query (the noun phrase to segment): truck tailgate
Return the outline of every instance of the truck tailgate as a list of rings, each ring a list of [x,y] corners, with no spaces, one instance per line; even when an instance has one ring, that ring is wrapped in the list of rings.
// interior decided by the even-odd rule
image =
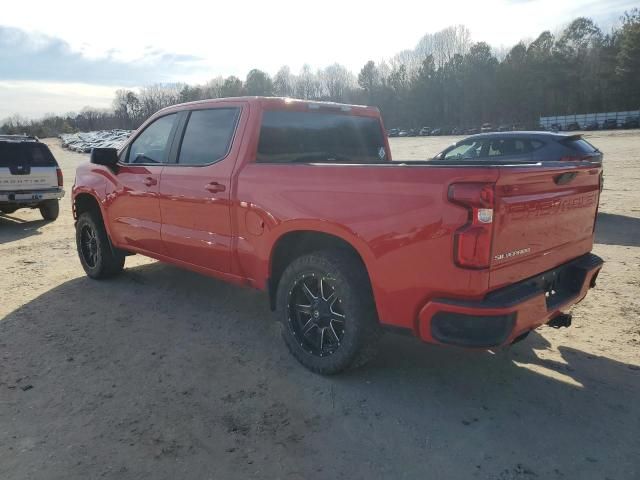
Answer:
[[[33,141],[12,141],[8,142],[0,142],[0,191],[9,192],[56,188],[58,186],[57,163],[48,149],[44,144]]]
[[[26,166],[22,168],[19,166],[11,168],[4,168],[0,165],[0,191],[8,191],[12,192],[21,191],[29,191],[41,189],[49,189],[58,187],[58,181],[55,167],[34,167],[30,168]]]
[[[601,165],[580,163],[572,164],[557,164],[549,166],[502,168],[496,185],[494,215],[494,231],[490,272],[489,287],[493,289],[524,279],[553,268],[590,251],[592,247],[594,224],[599,200]]]

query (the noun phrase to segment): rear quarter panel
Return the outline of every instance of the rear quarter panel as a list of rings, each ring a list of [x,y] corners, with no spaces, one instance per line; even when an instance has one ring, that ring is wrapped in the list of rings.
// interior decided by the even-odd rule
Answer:
[[[492,182],[496,180],[498,170],[488,169],[396,166],[346,165],[287,165],[250,163],[240,171],[237,184],[238,207],[235,212],[238,235],[238,263],[243,275],[247,276],[256,287],[263,288],[269,275],[271,253],[278,239],[288,232],[299,230],[317,231],[336,235],[353,245],[363,259],[369,273],[381,322],[414,329],[418,310],[428,300],[445,291],[449,297],[480,298],[487,289],[488,273],[462,269],[454,266],[452,234],[467,220],[467,211],[446,201],[448,185],[456,181]]]

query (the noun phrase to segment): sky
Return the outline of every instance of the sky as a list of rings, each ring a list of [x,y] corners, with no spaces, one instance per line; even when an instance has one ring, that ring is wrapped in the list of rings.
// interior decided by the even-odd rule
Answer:
[[[44,1],[22,0],[2,9],[0,20],[0,120],[15,113],[32,119],[50,113],[77,111],[86,106],[105,108],[110,106],[114,91],[119,88],[134,88],[157,82],[201,83],[218,75],[244,78],[251,68],[259,68],[273,74],[284,64],[296,72],[306,63],[317,69],[337,62],[357,73],[367,60],[379,61],[405,49],[413,48],[424,34],[433,33],[451,25],[463,24],[470,29],[473,41],[485,41],[497,48],[509,47],[521,40],[531,40],[544,30],[556,31],[578,16],[590,16],[607,32],[624,12],[638,5],[637,0],[480,0],[438,2],[421,0],[377,1],[323,0],[319,2],[284,0],[230,2],[185,0],[169,2],[138,0],[99,2],[68,0]]]

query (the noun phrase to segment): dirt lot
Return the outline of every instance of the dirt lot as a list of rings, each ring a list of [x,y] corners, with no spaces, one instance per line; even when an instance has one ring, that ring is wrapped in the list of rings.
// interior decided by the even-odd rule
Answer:
[[[65,197],[60,220],[47,225],[36,211],[21,211],[0,220],[0,479],[152,479],[311,478],[558,479],[640,479],[640,132],[593,133],[590,140],[605,152],[606,172],[595,251],[607,261],[596,288],[574,311],[574,327],[557,331],[544,327],[523,342],[498,353],[476,353],[426,346],[413,339],[387,335],[378,358],[365,368],[332,379],[312,375],[297,364],[286,352],[263,293],[237,288],[137,256],[128,258],[126,274],[107,282],[87,280],[76,258],[69,196]],[[395,158],[428,158],[455,139],[441,138],[392,139]],[[87,156],[61,150],[52,139],[53,152],[61,162],[70,189],[75,166]]]

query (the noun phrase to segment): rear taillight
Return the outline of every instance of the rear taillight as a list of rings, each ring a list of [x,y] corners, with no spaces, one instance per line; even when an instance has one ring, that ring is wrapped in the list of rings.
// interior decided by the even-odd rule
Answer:
[[[494,184],[480,183],[457,183],[449,186],[448,197],[451,202],[467,208],[469,215],[467,223],[455,232],[454,239],[454,258],[457,265],[462,267],[478,269],[490,267],[491,247],[493,228]]]
[[[56,168],[57,179],[58,187],[62,187],[63,185],[63,175],[61,170],[58,166],[58,168]]]

